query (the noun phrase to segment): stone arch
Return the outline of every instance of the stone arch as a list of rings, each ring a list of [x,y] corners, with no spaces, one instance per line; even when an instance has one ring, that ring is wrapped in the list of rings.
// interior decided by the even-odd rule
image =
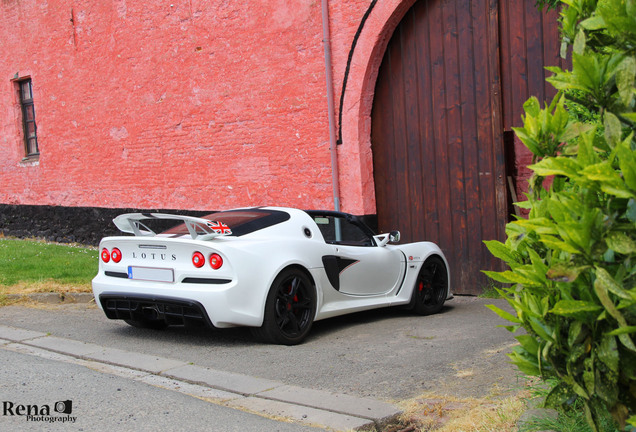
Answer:
[[[379,69],[388,43],[401,20],[416,0],[383,0],[371,3],[369,12],[352,49],[347,75],[343,83],[342,106],[339,128],[339,137],[342,141],[342,145],[338,146],[340,193],[344,210],[360,214],[375,214],[375,197],[373,175],[373,163],[371,149],[371,112],[373,105],[374,92]]]

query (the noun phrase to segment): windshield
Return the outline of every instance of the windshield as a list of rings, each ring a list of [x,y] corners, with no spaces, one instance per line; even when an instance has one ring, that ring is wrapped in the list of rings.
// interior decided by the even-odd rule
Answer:
[[[285,212],[275,210],[255,209],[247,209],[243,210],[235,210],[212,213],[201,217],[204,219],[224,223],[231,231],[230,236],[242,236],[277,224],[285,221],[290,218],[289,214]],[[161,233],[165,235],[175,236],[188,235],[189,233],[185,224],[180,224]]]

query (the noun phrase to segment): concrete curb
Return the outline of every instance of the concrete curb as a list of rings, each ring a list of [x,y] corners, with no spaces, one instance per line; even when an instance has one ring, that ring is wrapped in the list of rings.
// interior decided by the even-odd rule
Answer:
[[[86,304],[94,302],[94,297],[92,293],[72,293],[68,292],[64,293],[58,293],[50,292],[48,293],[13,294],[7,294],[6,298],[10,300],[16,300],[27,299],[35,302],[47,304],[60,304],[81,303]]]
[[[41,332],[0,325],[0,348],[12,350],[28,350],[29,354],[36,355],[40,352],[61,354],[78,363],[87,362],[101,366],[107,374],[109,365],[128,370],[133,375],[143,372],[146,379],[153,376],[156,380],[167,379],[185,382],[204,390],[211,389],[225,396],[221,399],[213,399],[214,403],[270,417],[282,417],[298,423],[325,428],[338,431],[380,429],[402,413],[396,406],[384,402],[287,385],[280,382],[207,368],[177,360],[105,347],[99,345],[51,336]]]

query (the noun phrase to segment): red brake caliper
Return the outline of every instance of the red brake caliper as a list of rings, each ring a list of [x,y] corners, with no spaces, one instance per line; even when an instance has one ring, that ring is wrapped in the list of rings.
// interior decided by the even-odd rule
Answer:
[[[286,306],[287,310],[290,311],[292,310],[292,303],[290,302],[288,302]],[[295,296],[294,294],[293,300],[294,302],[298,302],[298,298],[297,293]],[[289,291],[291,294],[292,289],[290,285]]]

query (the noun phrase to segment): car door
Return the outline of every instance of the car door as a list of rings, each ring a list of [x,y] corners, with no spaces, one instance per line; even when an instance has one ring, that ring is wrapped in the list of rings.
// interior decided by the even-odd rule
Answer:
[[[390,246],[382,247],[377,246],[370,231],[360,224],[355,219],[344,216],[329,215],[321,217],[313,217],[323,233],[324,240],[331,245],[333,255],[323,256],[323,263],[332,286],[342,293],[360,296],[380,295],[390,292],[400,284],[404,276],[405,260],[403,253],[398,249]]]

